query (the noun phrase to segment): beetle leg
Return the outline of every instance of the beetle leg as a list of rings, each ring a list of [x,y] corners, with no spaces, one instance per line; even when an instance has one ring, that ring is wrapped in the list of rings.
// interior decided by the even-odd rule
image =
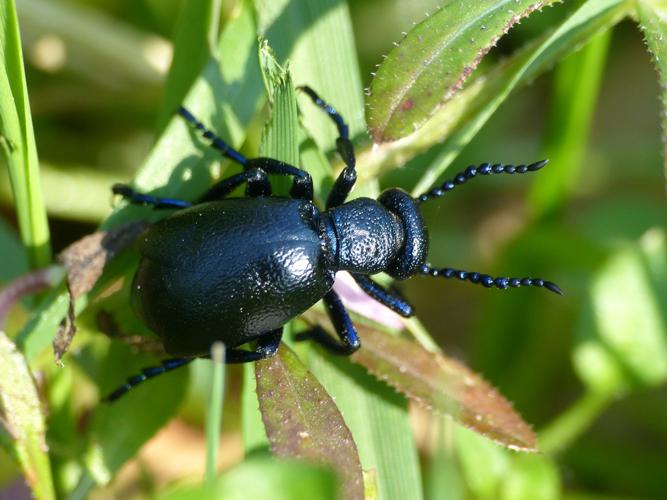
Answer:
[[[252,168],[243,172],[231,176],[218,182],[213,186],[196,201],[199,203],[223,199],[234,191],[238,187],[244,183],[247,183],[247,194],[252,197],[263,196],[268,196],[272,193],[266,173],[262,170],[258,168]]]
[[[185,365],[196,359],[194,358],[173,358],[162,361],[161,365],[142,369],[140,373],[128,378],[125,384],[119,387],[104,399],[105,402],[113,402],[138,385],[149,379],[165,373]]]
[[[355,328],[338,295],[332,290],[325,295],[323,299],[326,306],[328,315],[341,341],[337,341],[328,334],[322,327],[318,326],[304,332],[297,334],[297,340],[309,338],[317,342],[325,348],[335,354],[349,355],[359,349],[361,345]]]
[[[320,98],[314,90],[307,86],[302,86],[297,88],[304,92],[319,107],[330,117],[335,124],[338,130],[339,136],[336,141],[336,147],[338,152],[346,166],[336,180],[329,194],[325,208],[329,209],[343,204],[351,191],[356,181],[357,176],[356,171],[356,159],[353,145],[349,138],[349,129],[342,116],[330,105]]]
[[[352,276],[358,285],[371,297],[400,315],[407,318],[414,315],[414,308],[404,299],[395,292],[388,290],[373,280],[369,277],[365,275],[353,273]]]
[[[231,348],[226,350],[225,363],[236,364],[257,361],[271,357],[275,355],[280,344],[283,332],[282,327],[260,336],[257,341],[257,345],[254,351],[249,351],[241,349]]]
[[[246,168],[255,168],[260,169],[269,174],[292,176],[294,180],[290,191],[290,195],[295,198],[304,199],[311,201],[313,200],[313,187],[312,178],[308,172],[294,166],[272,158],[259,157],[247,160]]]
[[[122,184],[114,184],[111,191],[115,194],[120,195],[131,203],[139,205],[149,205],[157,209],[166,209],[187,208],[193,204],[184,200],[169,198],[154,197],[154,196],[141,193],[136,191],[128,185]]]

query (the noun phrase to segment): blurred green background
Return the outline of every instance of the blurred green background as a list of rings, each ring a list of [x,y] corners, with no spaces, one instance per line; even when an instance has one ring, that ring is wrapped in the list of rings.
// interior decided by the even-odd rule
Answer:
[[[583,128],[571,149],[560,119],[568,100],[568,83],[596,67],[579,59],[569,60],[512,95],[447,171],[448,176],[479,162],[526,163],[549,157],[552,161],[546,170],[533,176],[485,178],[425,207],[425,216],[431,237],[430,263],[508,276],[538,276],[557,282],[566,293],[562,299],[532,288],[501,292],[465,284],[417,277],[401,285],[404,293],[417,308],[419,317],[448,355],[457,357],[491,381],[535,428],[557,464],[564,496],[571,498],[667,497],[667,355],[665,327],[667,272],[665,198],[658,81],[638,28],[627,20],[616,27],[609,38],[596,42],[603,56],[599,82],[588,95],[592,111],[590,133],[586,133],[586,115],[573,119]],[[62,2],[24,0],[17,3],[24,44],[27,78],[54,252],[93,230],[112,210],[111,183],[128,182],[151,148],[160,119],[157,113],[171,52],[170,39],[181,3],[177,0],[94,0]],[[349,0],[362,78],[368,86],[374,66],[400,36],[441,2],[428,0]],[[508,54],[561,17],[567,7],[556,7],[531,17],[505,37],[483,63],[488,64]],[[432,423],[417,410],[413,419],[427,485],[439,472],[430,437]],[[383,186],[413,187],[425,165],[437,159],[436,147],[380,179]],[[6,225],[16,228],[9,183],[0,180],[1,216]],[[550,199],[548,171],[567,169],[567,185],[555,199]],[[232,423],[224,441],[229,464],[241,455],[238,431]],[[170,426],[175,436],[199,435],[179,422]],[[134,475],[128,491],[139,491],[148,471]],[[4,281],[21,270],[4,264],[0,278]],[[426,488],[433,498],[455,498],[454,493]],[[237,2],[223,0],[223,23]],[[179,454],[177,437],[169,450]],[[586,141],[579,156],[576,141]]]

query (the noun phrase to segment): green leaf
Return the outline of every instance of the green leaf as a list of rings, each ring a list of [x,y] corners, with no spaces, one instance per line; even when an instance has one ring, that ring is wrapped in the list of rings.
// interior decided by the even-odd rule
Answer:
[[[337,482],[335,476],[329,471],[309,464],[292,461],[280,461],[267,457],[258,457],[243,462],[220,476],[213,485],[185,486],[178,486],[156,497],[161,500],[198,500],[206,498],[232,500],[293,500],[312,499],[333,500],[337,498]]]
[[[377,377],[427,408],[452,417],[458,423],[508,448],[524,451],[537,451],[534,433],[504,398],[479,376],[456,360],[427,351],[418,344],[400,337],[380,332],[370,328],[358,326],[363,347],[352,356],[353,360],[366,368]]]
[[[647,232],[638,244],[624,248],[612,256],[599,271],[593,282],[590,292],[590,301],[584,311],[584,316],[580,327],[581,339],[574,353],[574,361],[577,372],[589,389],[596,393],[612,395],[621,394],[635,387],[659,385],[667,379],[667,310],[663,298],[667,290],[667,237],[662,230],[655,229]]]
[[[32,268],[48,265],[51,259],[48,226],[42,199],[39,175],[39,165],[33,129],[22,57],[20,35],[14,0],[6,0],[0,6],[0,148],[4,161],[8,167],[19,223],[21,238],[27,250],[29,262]]]
[[[539,8],[552,4],[557,0],[480,0],[473,2],[449,0],[440,9],[415,26],[388,55],[379,68],[371,83],[368,104],[367,118],[375,143],[397,140],[410,134],[423,125],[443,103],[457,93],[484,56],[513,25]]]
[[[46,500],[55,498],[48,453],[45,438],[45,424],[40,400],[29,369],[25,359],[4,332],[0,331],[0,423],[0,444],[12,455],[19,465],[35,497],[39,500]]]
[[[199,75],[213,53],[218,35],[221,7],[221,0],[187,0],[182,4],[173,38],[174,51],[171,65],[164,88],[164,96],[161,109],[158,130],[162,129],[183,100],[189,89]]]
[[[283,457],[306,458],[316,463],[329,465],[337,472],[341,481],[345,499],[364,499],[364,483],[357,448],[351,434],[334,402],[317,380],[299,360],[290,348],[282,344],[276,356],[256,363],[257,392],[262,416],[273,453]]]
[[[508,59],[497,64],[483,75],[473,81],[453,99],[444,104],[423,127],[404,139],[395,143],[386,143],[360,154],[359,163],[364,166],[358,172],[365,178],[374,178],[380,173],[395,167],[446,139],[439,148],[437,157],[412,192],[418,195],[430,188],[461,151],[472,139],[509,95],[518,85],[527,83],[549,68],[565,55],[573,51],[592,37],[614,25],[626,16],[629,10],[627,2],[620,0],[594,0],[585,3],[555,30],[537,39]]]
[[[0,268],[0,283],[4,283],[24,273],[27,269],[27,264],[24,252],[16,234],[1,218],[0,221],[0,253],[3,257],[3,264]]]
[[[516,454],[504,449],[474,433],[457,426],[453,435],[462,474],[473,498],[494,500],[499,499],[513,500],[524,499],[554,500],[560,497],[560,482],[557,469],[553,461],[543,454]]]
[[[637,0],[636,5],[639,24],[650,52],[657,70],[662,92],[661,98],[662,106],[661,115],[662,119],[663,139],[664,148],[663,153],[663,158],[665,165],[665,170],[667,171],[667,0]]]
[[[420,132],[424,133],[422,140],[430,135],[434,140],[436,135],[447,138],[436,160],[419,182],[415,188],[415,192],[422,192],[430,188],[438,177],[477,133],[509,95],[516,86],[529,81],[565,55],[575,50],[592,37],[616,24],[628,14],[628,4],[622,0],[588,0],[553,31],[539,39],[506,63],[499,65],[497,69],[469,87],[470,94],[463,95],[444,106],[439,111]],[[444,124],[450,131],[439,129],[438,124]],[[468,103],[466,97],[473,97]]]

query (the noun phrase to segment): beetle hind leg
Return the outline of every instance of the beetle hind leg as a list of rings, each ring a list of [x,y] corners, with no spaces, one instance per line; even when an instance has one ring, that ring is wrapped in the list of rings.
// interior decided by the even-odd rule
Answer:
[[[162,361],[161,365],[142,369],[140,373],[128,378],[125,384],[119,387],[106,397],[103,401],[110,403],[118,399],[132,389],[147,380],[163,374],[167,372],[181,367],[188,364],[196,358],[173,358]]]
[[[275,355],[280,344],[283,332],[282,327],[262,335],[257,339],[257,345],[254,351],[232,348],[226,350],[225,362],[229,364],[236,364],[256,361],[268,358]]]

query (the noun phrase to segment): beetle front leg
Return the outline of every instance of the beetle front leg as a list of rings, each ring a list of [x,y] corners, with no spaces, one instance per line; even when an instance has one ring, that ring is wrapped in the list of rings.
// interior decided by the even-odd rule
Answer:
[[[374,299],[395,312],[400,315],[407,318],[414,315],[414,308],[404,299],[396,293],[386,289],[381,285],[365,275],[353,273],[352,276],[356,282],[364,292]]]
[[[335,124],[338,130],[339,136],[336,141],[336,147],[338,152],[346,166],[336,180],[329,194],[326,204],[327,209],[333,208],[344,203],[347,197],[351,191],[357,179],[356,166],[356,159],[353,145],[349,138],[349,129],[342,116],[330,105],[325,102],[314,90],[307,86],[302,86],[297,88],[302,91],[319,107],[330,117]]]
[[[359,349],[361,345],[356,329],[353,324],[338,295],[332,290],[325,295],[323,299],[326,306],[328,315],[340,340],[338,342],[333,338],[321,327],[317,326],[298,335],[298,340],[309,338],[315,341],[334,354],[349,355]]]

